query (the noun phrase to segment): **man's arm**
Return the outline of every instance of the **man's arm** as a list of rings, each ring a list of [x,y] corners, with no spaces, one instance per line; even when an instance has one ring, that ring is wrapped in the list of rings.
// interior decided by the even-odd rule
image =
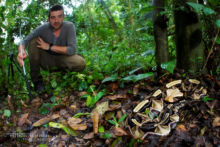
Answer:
[[[66,51],[67,55],[72,55],[76,53],[77,44],[76,46],[77,42],[76,41],[76,34],[75,27],[73,23],[69,23],[71,24],[68,24],[67,33],[67,53]]]
[[[65,33],[63,35],[65,36],[59,36],[62,38],[66,38],[65,42],[67,42],[67,46],[62,46],[54,45],[50,48],[51,50],[51,51],[61,54],[72,55],[76,53],[76,33],[75,28],[73,23],[70,23],[65,26]],[[50,45],[49,43],[44,41],[41,37],[38,37],[37,43],[38,45],[37,47],[42,49],[45,50],[49,50]]]
[[[67,54],[67,46],[60,46],[54,45],[50,48],[50,44],[46,42],[40,37],[38,37],[37,42],[38,46],[37,44],[37,47],[42,49],[45,50],[49,50],[49,47],[51,50],[51,51],[62,54]]]
[[[38,27],[32,32],[22,41],[18,47],[18,51],[17,60],[21,67],[22,65],[23,67],[23,61],[27,56],[26,51],[25,53],[25,48],[30,41],[31,40],[39,35],[38,34],[38,33],[41,27],[40,25],[39,27]]]

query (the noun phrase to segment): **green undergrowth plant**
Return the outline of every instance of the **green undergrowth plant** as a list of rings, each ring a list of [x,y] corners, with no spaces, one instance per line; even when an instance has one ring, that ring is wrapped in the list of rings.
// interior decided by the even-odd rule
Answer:
[[[86,106],[90,108],[93,108],[98,101],[105,95],[106,95],[106,91],[105,90],[97,91],[96,92],[95,87],[96,86],[93,85],[89,86],[88,91],[87,89],[88,94],[82,96],[81,98],[86,98]]]
[[[101,135],[100,134],[101,138],[105,139],[109,139],[112,138],[113,134],[112,136],[112,133],[106,132],[104,128],[104,126],[99,126],[98,131]]]
[[[59,98],[55,96],[52,96],[50,99],[50,104],[49,102],[47,103],[43,103],[43,104],[40,108],[39,110],[40,114],[41,114],[45,115],[49,113],[52,108],[56,105],[59,105],[62,99],[63,98]]]
[[[102,84],[103,83],[111,81],[110,82],[120,81],[121,83],[128,82],[136,82],[140,80],[147,79],[145,78],[153,77],[154,75],[154,73],[153,72],[149,72],[141,74],[133,74],[133,72],[129,72],[129,75],[128,75],[124,77],[119,77],[117,73],[110,76],[102,80]]]
[[[115,116],[113,116],[113,120],[109,120],[107,121],[116,127],[119,127],[119,125],[127,116],[127,114],[124,114],[118,121]]]

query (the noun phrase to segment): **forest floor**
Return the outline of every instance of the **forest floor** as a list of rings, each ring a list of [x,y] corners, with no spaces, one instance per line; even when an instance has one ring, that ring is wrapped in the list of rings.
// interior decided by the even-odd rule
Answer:
[[[69,93],[56,104],[52,105],[51,99],[49,95],[45,94],[34,99],[29,104],[22,101],[20,111],[16,111],[16,106],[13,102],[13,97],[7,96],[7,104],[1,104],[1,108],[8,109],[12,112],[11,117],[6,117],[2,114],[0,121],[0,147],[11,146],[46,146],[61,147],[66,146],[70,147],[79,146],[170,146],[220,146],[220,82],[209,75],[204,75],[191,78],[187,77],[183,78],[178,74],[166,75],[157,80],[150,78],[145,79],[135,83],[126,83],[124,88],[121,89],[118,82],[109,82],[105,85],[108,94],[104,96],[97,102],[93,108],[86,107],[86,99],[79,98],[88,93],[75,91],[73,93]],[[45,114],[39,113],[45,110],[44,109],[50,113]],[[59,100],[58,96],[54,99]]]

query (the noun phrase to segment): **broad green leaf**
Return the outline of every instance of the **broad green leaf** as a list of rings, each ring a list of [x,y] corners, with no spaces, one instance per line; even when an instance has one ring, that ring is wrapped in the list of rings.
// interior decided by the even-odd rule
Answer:
[[[86,94],[82,96],[81,95],[80,99],[83,99],[88,97],[90,95]]]
[[[11,111],[7,109],[5,109],[4,112],[4,116],[6,117],[10,117],[11,115]]]
[[[134,75],[129,76],[122,79],[124,81],[131,81],[136,82],[143,79],[154,76],[154,73],[153,72],[149,72],[149,73],[142,74]]]
[[[67,127],[62,124],[53,122],[49,122],[49,127],[55,128],[62,129],[69,135],[76,136],[76,132],[70,128]]]
[[[129,72],[129,75],[131,75],[135,73],[137,71],[143,68],[144,67],[140,67],[138,68],[137,68]]]
[[[205,7],[203,7],[203,11],[205,15],[210,15],[215,14],[215,11],[213,9]]]
[[[64,127],[64,125],[59,123],[51,122],[49,122],[49,127],[55,128],[59,128],[60,129]]]
[[[56,80],[52,80],[51,82],[51,86],[54,88],[58,87],[57,86],[57,84]]]
[[[219,19],[215,21],[217,22],[216,23],[217,27],[219,27],[220,29],[220,19]]]
[[[104,133],[105,131],[104,127],[103,126],[99,126],[98,131],[100,133]]]
[[[87,97],[86,104],[86,106],[89,107],[92,103],[92,98],[89,94]]]
[[[37,145],[40,147],[49,147],[45,144],[39,144],[41,145]]]
[[[56,96],[52,96],[50,99],[51,102],[54,103],[56,102]]]
[[[96,96],[93,96],[92,99],[91,103],[89,107],[91,108],[95,106],[93,105],[95,105],[97,101],[96,100]]]
[[[101,91],[96,95],[96,102],[100,100],[98,99],[101,99],[105,94],[106,96],[106,94],[105,90]]]
[[[94,93],[95,89],[95,85],[90,85],[92,86],[89,86],[88,92],[90,93]]]
[[[81,81],[78,88],[79,91],[82,91],[88,88],[88,85],[86,81]]]
[[[197,13],[201,13],[203,11],[204,14],[206,15],[210,15],[215,14],[215,11],[210,8],[204,6],[200,4],[192,2],[187,2],[187,4],[191,6],[193,8],[194,8]]]
[[[105,78],[102,82],[102,83],[109,82],[109,81],[113,82],[117,80],[117,74],[113,74],[112,76]]]
[[[74,118],[78,118],[85,115],[90,115],[90,113],[78,113],[73,116]]]
[[[76,132],[72,129],[68,127],[64,126],[62,129],[69,135],[73,136],[77,136]]]
[[[118,123],[121,123],[127,116],[127,114],[124,114],[118,121]]]
[[[141,14],[142,13],[146,14],[145,13],[153,11],[154,7],[152,6],[149,6],[141,8],[139,12],[137,12]]]
[[[187,2],[187,4],[193,8],[193,10],[194,8],[196,12],[199,13],[201,12],[204,6],[200,4],[192,2]]]
[[[176,65],[176,60],[171,60],[173,61],[169,61],[161,64],[161,68],[166,70],[170,72],[171,73],[175,72],[174,71],[174,69]]]
[[[115,126],[117,125],[117,122],[116,122],[112,120],[108,120],[108,122]]]

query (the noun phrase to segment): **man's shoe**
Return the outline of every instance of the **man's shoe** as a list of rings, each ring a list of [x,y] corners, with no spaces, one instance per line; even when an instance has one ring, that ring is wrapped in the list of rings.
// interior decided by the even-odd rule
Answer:
[[[34,87],[35,91],[39,94],[43,93],[45,91],[45,87],[42,81],[38,81],[34,83]]]

